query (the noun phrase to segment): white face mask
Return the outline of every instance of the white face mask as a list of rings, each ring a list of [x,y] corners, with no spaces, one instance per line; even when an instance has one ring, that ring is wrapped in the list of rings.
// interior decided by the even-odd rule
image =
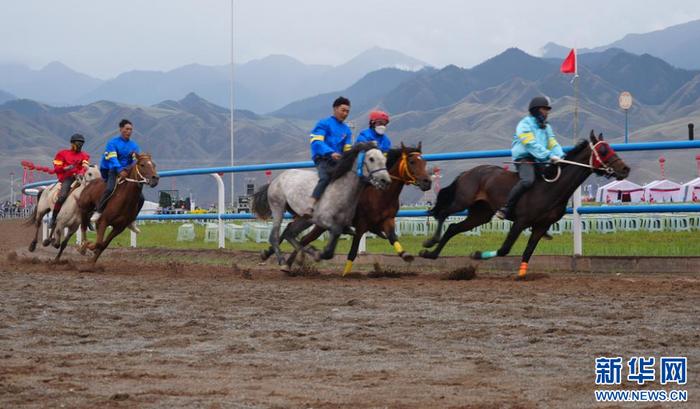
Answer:
[[[384,125],[379,125],[374,128],[375,132],[380,135],[384,135],[386,131],[386,126]]]

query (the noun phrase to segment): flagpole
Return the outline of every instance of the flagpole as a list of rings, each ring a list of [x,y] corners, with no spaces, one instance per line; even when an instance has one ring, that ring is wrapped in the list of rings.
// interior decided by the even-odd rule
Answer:
[[[575,191],[573,197],[573,226],[574,252],[574,270],[575,268],[575,258],[582,255],[582,222],[580,212],[579,214],[578,209],[582,204],[582,196],[581,189],[580,185]],[[575,98],[574,117],[573,144],[571,145],[576,145],[578,137],[579,119],[579,86],[578,63],[578,59],[576,55],[576,51],[574,48],[575,68],[573,81]]]

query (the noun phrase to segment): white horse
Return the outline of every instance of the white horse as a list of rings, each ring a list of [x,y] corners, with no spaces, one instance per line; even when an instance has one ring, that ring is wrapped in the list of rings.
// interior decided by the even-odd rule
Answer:
[[[57,200],[61,187],[61,182],[57,182],[39,191],[37,198],[37,203],[26,224],[35,225],[35,236],[29,247],[29,251],[32,252],[36,249],[39,234],[44,216],[52,211]],[[81,191],[84,184],[101,177],[98,167],[91,164],[83,175],[76,175],[76,183],[80,183],[81,187],[72,191],[63,206],[76,194],[76,191]],[[43,242],[44,247],[52,241],[48,239]],[[74,197],[71,202],[76,202]],[[59,214],[63,212],[63,207]]]
[[[349,151],[344,153],[331,176],[331,181],[321,198],[314,206],[311,194],[319,178],[316,171],[294,169],[285,171],[269,184],[264,186],[254,195],[252,210],[258,217],[264,218],[273,217],[273,226],[269,240],[281,265],[284,261],[280,248],[280,228],[285,210],[289,210],[297,215],[304,215],[313,207],[312,218],[301,218],[291,225],[285,230],[285,238],[299,251],[301,247],[295,236],[313,224],[329,231],[330,238],[322,254],[312,254],[316,260],[332,258],[340,234],[351,226],[363,181],[368,181],[381,190],[390,185],[391,178],[386,168],[386,159],[382,152],[373,144],[357,144]]]

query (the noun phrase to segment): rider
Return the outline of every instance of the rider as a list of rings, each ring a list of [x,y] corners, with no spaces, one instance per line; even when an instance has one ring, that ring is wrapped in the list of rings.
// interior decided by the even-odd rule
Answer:
[[[391,141],[387,135],[385,134],[387,126],[390,121],[389,115],[385,112],[378,110],[370,112],[369,117],[369,127],[361,132],[358,136],[355,143],[366,142],[375,142],[378,148],[385,154],[391,149]]]
[[[529,115],[522,119],[517,126],[512,145],[512,158],[516,163],[519,179],[508,195],[506,205],[496,212],[496,216],[501,219],[513,219],[512,213],[518,200],[535,182],[535,165],[543,164],[547,162],[557,163],[563,155],[563,150],[556,140],[552,128],[547,121],[548,115],[552,108],[549,99],[544,96],[536,96],[529,103]]]
[[[96,222],[100,217],[105,208],[108,201],[117,184],[117,179],[123,179],[128,177],[128,170],[131,165],[135,163],[136,155],[140,153],[140,148],[134,141],[130,139],[133,131],[133,124],[127,119],[122,119],[119,124],[120,135],[114,137],[108,141],[100,165],[100,170],[102,178],[106,181],[107,185],[94,214],[91,218],[91,222]],[[144,201],[142,192],[139,210]],[[133,230],[137,231],[134,224],[132,223]]]
[[[330,182],[332,172],[341,156],[342,152],[347,151],[351,149],[351,138],[352,132],[349,126],[344,122],[347,118],[350,112],[350,102],[347,98],[340,96],[333,103],[333,115],[319,121],[311,132],[310,137],[311,153],[312,159],[316,166],[318,172],[319,180],[312,194],[314,205],[320,198]],[[313,211],[313,204],[310,210]]]
[[[89,163],[89,155],[81,150],[85,140],[83,135],[76,133],[71,136],[70,140],[71,148],[59,151],[54,158],[54,169],[58,179],[61,184],[61,188],[54,206],[51,221],[51,229],[55,228],[57,216],[71,189],[71,185],[74,183],[76,175],[84,174],[85,168]]]

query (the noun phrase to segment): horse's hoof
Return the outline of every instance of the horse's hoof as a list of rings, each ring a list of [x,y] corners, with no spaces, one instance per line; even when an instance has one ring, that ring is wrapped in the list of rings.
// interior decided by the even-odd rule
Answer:
[[[267,250],[261,250],[260,257],[261,257],[261,261],[265,261],[270,257],[272,253]]]
[[[526,281],[527,279],[527,275],[521,275],[519,274],[514,277],[514,281]]]
[[[59,242],[55,240],[53,240],[51,244],[52,244],[53,247],[57,249],[60,248],[60,242]]]
[[[29,249],[29,252],[34,252],[36,248],[37,243],[38,242],[34,241],[29,245],[28,251]]]
[[[402,257],[403,261],[410,263],[414,261],[414,256],[411,255],[411,254],[403,252],[405,253],[401,254],[401,259]]]
[[[470,255],[471,258],[475,260],[482,260],[482,253],[480,251],[476,251]]]
[[[422,250],[419,252],[419,256],[423,258],[430,259],[437,259],[438,256],[432,252],[427,250]]]
[[[49,245],[50,243],[51,245],[51,240],[49,239],[45,239],[44,241],[43,239],[42,245],[45,247]]]
[[[279,265],[281,265],[279,266],[286,264],[285,261],[286,261],[284,257],[280,256],[277,258],[278,264]]]

